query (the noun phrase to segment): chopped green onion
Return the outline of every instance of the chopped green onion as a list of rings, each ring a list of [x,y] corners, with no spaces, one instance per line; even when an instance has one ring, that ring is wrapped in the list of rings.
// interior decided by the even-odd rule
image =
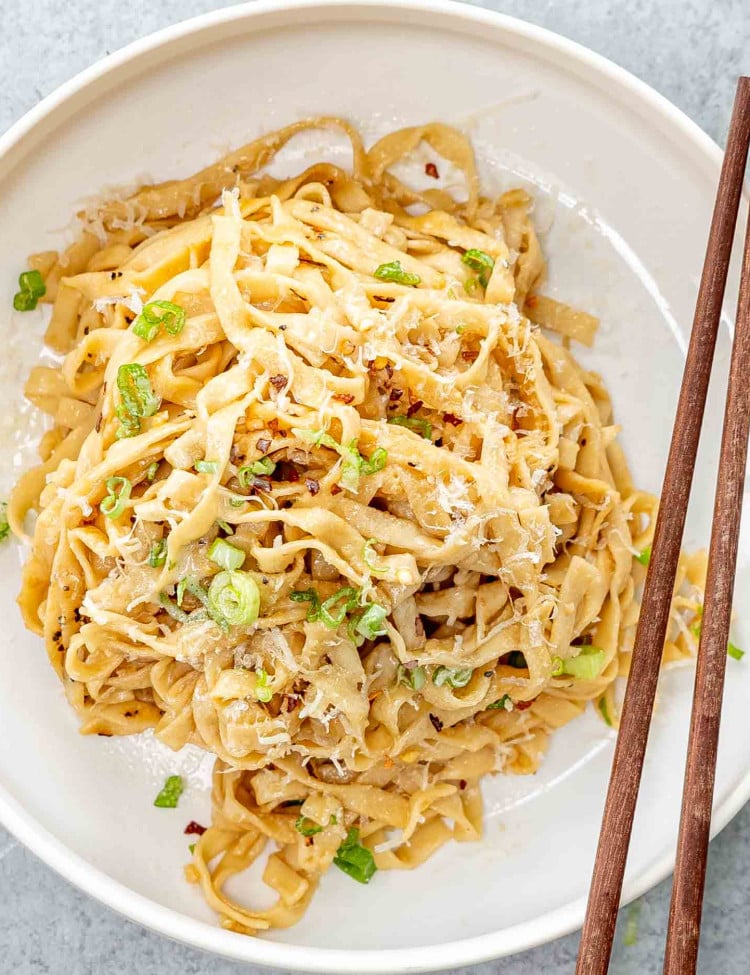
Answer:
[[[146,302],[132,326],[132,332],[147,342],[151,342],[156,336],[161,325],[170,335],[177,335],[182,331],[186,320],[186,312],[182,307],[172,302],[164,300]]]
[[[191,854],[194,854],[197,845],[197,841],[196,843],[193,843],[189,844],[189,850]]]
[[[623,939],[623,945],[630,947],[634,946],[638,940],[638,927],[641,908],[641,901],[636,901],[629,906]]]
[[[216,523],[220,529],[224,531],[228,535],[233,535],[234,531],[233,527],[227,522],[222,519],[217,518]]]
[[[248,499],[243,497],[236,496],[229,499],[229,502],[231,506],[236,508],[241,507],[246,504]]]
[[[321,620],[330,628],[335,629],[343,623],[347,613],[358,605],[359,591],[351,587],[344,587],[329,597],[321,604],[319,614]]]
[[[179,775],[172,775],[167,778],[163,787],[157,796],[154,802],[154,806],[162,808],[176,808],[180,797],[184,789],[183,778]]]
[[[353,492],[357,492],[359,485],[359,479],[362,462],[362,458],[357,448],[357,440],[353,439],[347,446],[340,449],[340,454],[342,458],[342,464],[341,475],[339,478],[339,484],[347,490]]]
[[[335,865],[349,876],[361,883],[367,884],[375,873],[377,869],[372,852],[361,844],[359,839],[360,833],[357,828],[350,828],[346,837],[339,847],[333,861]]]
[[[158,469],[159,465],[159,461],[153,461],[149,466],[146,471],[146,481],[153,482],[156,476]]]
[[[504,694],[501,698],[488,705],[486,710],[502,709],[508,711],[513,710],[513,704],[512,700],[508,694]]]
[[[387,452],[384,448],[380,447],[374,450],[369,459],[362,457],[360,459],[360,470],[362,474],[369,475],[379,472],[385,468],[387,461]]]
[[[363,560],[372,573],[376,575],[382,575],[386,570],[378,567],[377,560],[378,556],[374,546],[378,543],[377,539],[371,538],[366,541],[363,550]]]
[[[14,309],[22,312],[35,309],[39,299],[46,294],[46,287],[41,274],[38,270],[22,272],[19,276],[19,291],[14,295],[13,304]]]
[[[294,824],[296,829],[303,837],[310,837],[323,831],[323,827],[307,817],[303,816],[299,816]]]
[[[494,267],[494,259],[488,254],[481,250],[472,248],[466,251],[463,255],[461,259],[464,264],[477,273],[479,282],[485,289],[488,285],[491,274]]]
[[[217,565],[222,569],[233,570],[241,568],[246,556],[244,551],[228,542],[224,539],[217,537],[212,543],[208,551],[208,557]]]
[[[161,605],[173,619],[183,624],[191,622],[191,616],[183,610],[164,592],[159,594],[159,601]]]
[[[257,699],[263,703],[269,703],[273,696],[273,691],[269,684],[270,677],[264,669],[260,668],[255,672],[256,680],[255,692]]]
[[[426,439],[431,439],[432,431],[432,426],[430,422],[422,418],[403,415],[396,415],[388,418],[387,422],[394,425],[405,427],[419,434]]]
[[[0,502],[0,542],[4,541],[10,536],[10,528],[7,516],[7,502]]]
[[[388,614],[386,609],[378,603],[371,603],[365,608],[364,612],[359,615],[354,622],[354,631],[367,639],[372,639],[387,632],[383,624]]]
[[[179,580],[176,593],[178,606],[181,606],[185,590],[192,594],[203,605],[208,616],[221,628],[226,631],[230,624],[223,614],[217,610],[210,600],[208,591],[192,576],[188,575]],[[191,620],[201,619],[206,617],[192,613]]]
[[[247,489],[252,483],[254,477],[261,476],[269,476],[275,471],[276,463],[266,456],[250,464],[240,467],[237,472],[237,477],[242,488]]]
[[[447,685],[453,688],[461,688],[467,685],[470,681],[473,674],[473,669],[469,668],[450,668],[440,665],[433,671],[432,678],[433,683],[437,686]]]
[[[121,476],[115,476],[107,479],[106,484],[107,494],[100,504],[100,510],[107,517],[114,519],[120,517],[124,511],[126,504],[130,497],[132,489],[132,485],[129,479]]]
[[[584,680],[592,680],[598,677],[604,668],[606,661],[606,652],[602,649],[592,646],[582,647],[579,655],[562,661],[563,665],[562,673]]]
[[[295,602],[310,602],[310,608],[308,609],[306,619],[311,622],[317,622],[320,618],[320,611],[321,607],[319,593],[314,589],[309,589],[304,591],[299,590],[295,590],[290,593],[290,599]]]
[[[635,557],[638,562],[647,567],[650,563],[652,547],[649,545]]]
[[[161,539],[153,544],[150,551],[148,562],[149,566],[156,568],[163,566],[165,564],[167,553],[167,543],[165,539]]]
[[[118,438],[134,436],[140,431],[140,419],[156,414],[161,404],[161,399],[154,392],[145,368],[140,363],[130,363],[119,366],[116,383],[121,399],[121,405],[115,410],[122,424],[116,433]]]
[[[237,570],[227,570],[219,573],[213,578],[208,593],[208,607],[221,617],[229,626],[250,626],[257,620],[260,606],[260,594],[256,582],[248,573]]]
[[[556,655],[552,659],[552,676],[561,676],[564,672],[564,662],[561,657]]]
[[[332,436],[323,430],[314,430],[302,428],[293,428],[291,433],[314,446],[324,446],[337,451],[340,449],[340,446]]]
[[[605,723],[610,727],[613,727],[613,723],[611,719],[607,705],[606,698],[602,696],[598,703],[599,710]]]
[[[398,260],[392,262],[379,265],[374,272],[374,275],[378,280],[397,283],[408,286],[415,286],[419,285],[421,281],[421,277],[417,274],[406,271]]]
[[[426,671],[424,667],[419,665],[410,669],[403,664],[399,664],[396,673],[397,683],[407,686],[416,691],[422,690],[426,682]]]
[[[198,460],[195,464],[195,470],[200,473],[211,474],[217,473],[219,466],[217,461]]]
[[[727,647],[727,652],[729,656],[736,660],[741,660],[744,656],[744,651],[737,647],[733,642],[729,641]]]

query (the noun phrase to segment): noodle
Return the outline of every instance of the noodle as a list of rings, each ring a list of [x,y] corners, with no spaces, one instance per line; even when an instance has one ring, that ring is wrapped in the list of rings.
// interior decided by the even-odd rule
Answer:
[[[332,862],[361,881],[378,869],[412,869],[448,841],[480,838],[482,811],[479,781],[488,772],[535,772],[550,734],[594,701],[607,722],[616,725],[615,678],[626,673],[638,610],[635,593],[644,571],[636,556],[650,545],[656,500],[634,488],[617,440],[609,398],[600,378],[580,367],[568,349],[569,340],[592,344],[597,320],[540,293],[545,267],[524,190],[482,197],[470,145],[456,130],[436,124],[394,132],[366,151],[356,131],[336,118],[297,123],[238,150],[191,178],[145,187],[128,200],[103,204],[69,252],[32,257],[55,304],[46,341],[65,356],[62,367],[33,369],[26,395],[54,421],[41,446],[43,464],[20,480],[7,509],[12,529],[22,535],[28,512],[38,512],[19,601],[27,627],[40,634],[85,733],[126,736],[149,728],[174,750],[192,742],[216,755],[212,825],[199,839],[187,872],[228,929],[251,934],[296,922]],[[318,127],[341,130],[352,140],[353,172],[319,162],[294,179],[274,180],[260,171],[296,132]],[[391,168],[423,141],[464,173],[464,203],[439,188],[419,192],[397,179]],[[697,556],[682,558],[666,660],[690,656],[705,567]],[[225,881],[260,857],[271,844],[263,879],[279,896],[273,908],[255,911],[224,893]]]

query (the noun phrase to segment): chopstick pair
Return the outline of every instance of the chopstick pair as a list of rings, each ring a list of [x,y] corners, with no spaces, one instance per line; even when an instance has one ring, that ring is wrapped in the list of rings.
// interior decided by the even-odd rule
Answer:
[[[577,962],[576,975],[607,975],[627,856],[692,481],[750,143],[750,77],[740,77],[738,85],[716,200],[672,437],[635,642]],[[696,970],[719,731],[750,422],[750,218],[744,251],[718,473],[677,850],[664,963],[664,975],[689,975]]]

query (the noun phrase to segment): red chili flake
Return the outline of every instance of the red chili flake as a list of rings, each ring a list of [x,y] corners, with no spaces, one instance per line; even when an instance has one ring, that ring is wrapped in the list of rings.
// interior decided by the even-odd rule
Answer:
[[[392,389],[390,395],[390,400],[397,401],[401,399],[403,395],[404,391],[399,389]]]
[[[342,393],[334,394],[332,398],[337,401],[341,402],[348,405],[353,402],[354,398],[354,394]]]
[[[295,483],[299,481],[300,477],[299,471],[294,464],[288,461],[282,461],[278,463],[274,473],[274,480]]]
[[[279,436],[284,437],[288,436],[286,430],[281,429],[279,423],[278,419],[274,418],[268,422],[268,426],[274,436]]]
[[[423,405],[423,401],[417,400],[408,407],[407,413],[407,417],[411,418],[420,410]]]
[[[271,445],[272,441],[267,438],[259,438],[256,443],[256,448],[263,454],[267,453]]]
[[[530,708],[535,701],[534,699],[527,701],[518,701],[514,702],[514,706],[516,709],[521,711]]]
[[[429,717],[430,721],[435,729],[438,733],[442,731],[444,725],[440,718],[433,713],[429,713]]]
[[[434,163],[428,162],[425,166],[425,174],[435,179],[439,179],[439,173],[437,167]]]
[[[279,391],[284,389],[288,383],[288,379],[284,375],[278,374],[270,377],[270,383]]]
[[[528,295],[525,301],[525,306],[529,308],[534,308],[537,303],[537,297],[534,295]]]
[[[463,422],[462,419],[451,413],[443,413],[443,421],[452,425],[457,426]]]
[[[462,790],[466,789],[467,785],[467,780],[463,779],[462,778],[459,782],[459,786],[461,790]]]
[[[336,495],[342,492],[342,488],[335,484],[331,486],[330,491],[331,495]]]
[[[466,361],[473,361],[477,359],[478,355],[478,351],[472,350],[463,350],[461,353],[461,357]]]
[[[387,362],[384,368],[389,381],[392,379],[394,371],[393,367],[390,362]]]
[[[305,484],[311,495],[316,496],[320,489],[320,486],[318,480],[311,478],[305,478]]]
[[[207,828],[203,826],[195,821],[190,821],[187,825],[184,830],[184,835],[203,835],[206,831]]]

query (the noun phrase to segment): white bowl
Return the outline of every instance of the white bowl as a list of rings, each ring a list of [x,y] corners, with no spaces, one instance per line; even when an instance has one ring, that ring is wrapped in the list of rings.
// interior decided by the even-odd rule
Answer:
[[[19,402],[23,374],[37,355],[43,313],[10,314],[15,279],[28,252],[59,245],[80,198],[145,177],[164,178],[192,172],[227,148],[307,114],[339,114],[361,122],[368,137],[401,124],[438,119],[466,126],[472,132],[486,179],[496,185],[534,183],[554,292],[603,317],[597,349],[582,356],[606,377],[639,484],[659,490],[720,159],[719,149],[681,113],[629,74],[569,41],[504,16],[442,1],[300,3],[289,0],[222,9],[139,41],[78,76],[22,119],[0,142],[0,304],[6,353],[0,361],[5,457],[3,491],[32,455],[25,442],[38,421]],[[497,778],[487,784],[486,835],[482,843],[449,846],[415,872],[381,874],[365,889],[333,870],[300,925],[256,941],[222,930],[181,874],[188,843],[181,830],[188,819],[208,820],[208,759],[195,751],[176,756],[150,739],[81,738],[38,639],[24,632],[15,606],[20,552],[11,544],[0,555],[6,636],[0,655],[0,817],[10,830],[62,875],[114,909],[162,933],[219,954],[272,966],[330,973],[411,972],[460,966],[518,951],[571,931],[581,923],[612,751],[612,735],[590,714],[557,734],[541,772],[532,779]],[[665,676],[652,735],[625,889],[628,900],[662,879],[672,866],[692,678],[689,669]],[[750,664],[730,662],[716,791],[715,828],[722,827],[750,795],[750,744],[744,720],[750,695]],[[718,384],[709,405],[687,542],[707,542],[721,407]],[[154,809],[151,802],[166,774],[180,769],[192,784],[177,813]],[[737,606],[750,594],[747,536],[741,542]],[[728,329],[719,341],[719,371],[726,370]],[[309,144],[294,149],[286,168],[299,167]],[[750,635],[740,620],[736,640]]]

